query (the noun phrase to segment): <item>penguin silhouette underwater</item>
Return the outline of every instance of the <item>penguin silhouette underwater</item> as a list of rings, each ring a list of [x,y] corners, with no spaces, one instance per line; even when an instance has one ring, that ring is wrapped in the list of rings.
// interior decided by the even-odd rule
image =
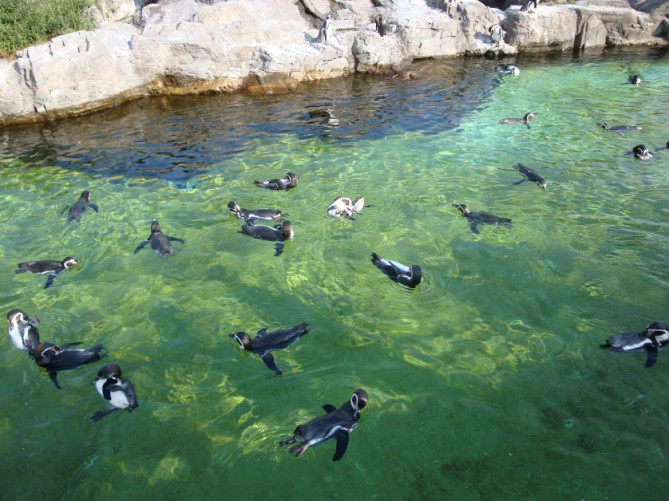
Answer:
[[[65,210],[69,210],[67,221],[68,225],[73,219],[77,222],[80,222],[82,216],[85,211],[89,207],[97,213],[99,208],[94,203],[90,202],[90,191],[84,191],[76,202],[70,206],[65,207],[61,212],[61,215]]]
[[[609,349],[612,353],[642,351],[646,351],[647,356],[645,365],[646,369],[652,367],[657,361],[659,348],[669,345],[669,324],[662,322],[653,322],[640,332],[631,332],[623,333],[609,337],[604,344],[599,345],[601,349]]]
[[[160,259],[164,259],[166,254],[173,255],[174,253],[171,243],[173,241],[177,241],[185,245],[184,239],[168,236],[162,233],[161,227],[158,221],[154,219],[151,225],[151,235],[137,247],[134,251],[135,254],[144,248],[147,244],[150,244],[151,248],[157,253]]]

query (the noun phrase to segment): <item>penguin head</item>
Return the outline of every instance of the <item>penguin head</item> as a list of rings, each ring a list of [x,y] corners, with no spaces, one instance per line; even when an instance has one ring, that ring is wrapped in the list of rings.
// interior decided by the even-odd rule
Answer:
[[[99,380],[113,378],[120,378],[122,375],[122,370],[118,364],[112,363],[113,364],[108,364],[104,366],[98,371],[97,376],[92,382],[93,384]]]
[[[461,211],[463,216],[467,216],[471,211],[470,210],[466,204],[453,204],[451,205]]]
[[[290,172],[289,171],[286,175],[286,179],[288,180],[289,184],[290,187],[294,187],[298,185],[298,181],[297,177],[294,173]]]
[[[605,130],[609,130],[610,126],[609,124],[602,122],[603,123],[598,123],[597,125],[605,129]]]
[[[641,159],[646,159],[651,157],[652,155],[647,148],[643,144],[639,144],[639,145],[634,146],[632,150],[634,154],[635,157]]]
[[[528,122],[537,115],[535,114],[537,113],[530,112],[526,114],[525,114],[523,118],[526,122]]]
[[[87,190],[82,192],[81,197],[82,198],[86,200],[89,200],[90,196],[90,192]]]
[[[38,365],[48,365],[51,361],[51,356],[57,354],[60,349],[51,343],[40,343],[33,348],[33,354],[35,361]]]
[[[238,332],[234,334],[229,334],[229,337],[234,338],[238,343],[241,348],[247,350],[252,350],[253,346],[252,340],[248,334],[244,332]]]
[[[631,74],[633,75],[629,75],[628,78],[629,83],[636,85],[640,83],[641,83],[642,80],[638,74]]]
[[[422,271],[419,265],[412,265],[411,268],[411,278],[412,283],[419,283],[422,279]]]
[[[231,212],[236,213],[240,211],[242,209],[241,208],[236,202],[232,201],[230,201],[227,206]]]
[[[63,268],[68,269],[68,268],[77,264],[81,263],[81,261],[75,258],[71,257],[66,257],[62,262],[62,264]]]
[[[358,389],[352,395],[349,402],[354,411],[358,412],[365,407],[368,403],[369,398],[367,392],[363,389]]]
[[[647,336],[656,335],[654,336],[665,334],[669,334],[669,324],[662,322],[654,322],[648,325],[645,332]]]
[[[283,239],[288,239],[293,238],[294,234],[294,229],[293,231],[292,223],[289,221],[284,221],[282,225],[283,235]]]
[[[19,309],[11,309],[7,314],[7,320],[9,321],[10,325],[15,326],[22,322],[23,322],[27,319],[27,315],[23,311]]]
[[[161,232],[161,227],[159,222],[155,219],[154,219],[151,224],[151,231],[152,233]]]

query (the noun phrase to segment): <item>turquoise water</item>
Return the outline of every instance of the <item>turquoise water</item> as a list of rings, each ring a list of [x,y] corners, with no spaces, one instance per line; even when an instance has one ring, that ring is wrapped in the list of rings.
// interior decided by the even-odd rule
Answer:
[[[669,391],[663,385],[669,354],[661,352],[656,367],[644,369],[644,354],[610,355],[597,347],[611,334],[642,329],[651,321],[669,321],[669,150],[644,163],[625,153],[641,142],[653,150],[667,143],[669,63],[656,55],[633,51],[606,57],[520,60],[521,76],[495,79],[493,61],[435,61],[416,67],[416,80],[354,78],[307,87],[290,96],[223,96],[145,100],[78,120],[0,132],[0,167],[3,173],[0,254],[6,271],[0,275],[0,312],[19,307],[39,320],[42,341],[102,343],[136,386],[140,407],[131,414],[117,411],[96,424],[89,417],[106,405],[90,383],[103,361],[59,374],[62,391],[6,337],[0,345],[3,389],[0,393],[0,477],[4,499],[180,499],[194,495],[204,499],[583,499],[668,499]],[[321,414],[322,403],[343,404],[358,387],[371,396],[342,461],[333,464],[334,442],[311,448],[298,460],[277,445],[299,425]],[[230,199],[247,208],[272,207],[286,212],[296,231],[280,257],[274,257],[273,244],[240,235],[241,223],[227,213]],[[290,326],[309,321],[310,333],[290,348],[274,354],[285,375],[275,377],[256,355],[241,352],[228,333]],[[44,291],[44,276],[12,273],[16,262],[35,259],[62,259],[69,254],[83,260]],[[413,291],[391,282],[368,260],[371,252],[423,268],[424,281]],[[186,239],[163,262],[148,248],[134,255],[155,216],[166,234]],[[452,202],[513,219],[513,228],[482,226],[475,236]],[[329,218],[325,209],[337,195],[364,196],[371,206],[352,221]],[[59,211],[86,189],[100,209],[68,226]],[[251,181],[282,176],[289,170],[298,174],[300,186],[286,193],[257,189]],[[546,192],[530,182],[515,187],[517,162],[533,167],[549,181]],[[642,125],[643,131],[617,135],[596,126],[598,122]],[[535,111],[531,129],[497,121]],[[638,88],[623,83],[633,71],[645,80]]]

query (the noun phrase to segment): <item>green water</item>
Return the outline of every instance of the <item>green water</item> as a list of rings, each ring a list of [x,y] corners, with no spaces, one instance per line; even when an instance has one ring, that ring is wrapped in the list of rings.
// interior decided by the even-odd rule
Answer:
[[[638,143],[657,149],[667,142],[669,63],[632,54],[594,61],[527,61],[520,76],[492,84],[494,62],[434,62],[416,82],[353,80],[322,85],[347,89],[330,100],[338,104],[349,90],[362,103],[367,91],[385,96],[381,128],[372,112],[359,122],[343,107],[335,109],[340,123],[326,126],[298,123],[305,107],[328,101],[318,90],[256,100],[237,96],[154,101],[59,125],[5,132],[0,168],[2,172],[0,312],[19,307],[39,320],[42,341],[101,343],[134,383],[140,405],[132,414],[117,411],[96,424],[89,417],[106,405],[90,384],[102,361],[59,375],[62,391],[5,336],[1,349],[0,480],[3,499],[302,499],[669,499],[667,352],[661,352],[655,368],[644,369],[644,354],[609,355],[597,346],[613,333],[643,329],[650,321],[669,321],[669,150],[644,163],[624,154]],[[371,396],[342,461],[333,464],[334,442],[318,445],[297,459],[277,445],[297,426],[321,414],[323,403],[343,404],[358,387]],[[226,212],[230,199],[247,208],[272,207],[287,212],[296,232],[280,257],[273,257],[273,244],[240,235],[241,223]],[[228,333],[290,326],[309,321],[310,333],[291,348],[274,353],[284,376],[274,376],[256,355],[241,352]],[[35,259],[62,259],[69,254],[83,260],[44,291],[44,276],[12,273],[16,262]],[[368,260],[371,252],[423,268],[424,281],[413,291],[391,282]],[[134,255],[155,216],[166,234],[186,239],[162,262],[148,247]],[[513,219],[513,228],[482,226],[475,236],[452,202]],[[325,209],[337,195],[364,196],[371,205],[352,221],[329,218]],[[86,189],[100,209],[68,226],[59,211]],[[195,175],[180,185],[150,173],[122,171],[179,162]],[[251,180],[282,176],[289,170],[298,174],[300,186],[286,193],[256,189]],[[480,99],[456,105],[460,65],[468,65]],[[548,179],[546,192],[532,183],[511,184],[521,178],[511,167],[521,161]],[[644,130],[621,136],[596,127],[597,122],[641,125]],[[535,111],[532,129],[497,121]],[[639,88],[623,84],[632,70],[645,79]],[[224,109],[246,110],[240,127]]]

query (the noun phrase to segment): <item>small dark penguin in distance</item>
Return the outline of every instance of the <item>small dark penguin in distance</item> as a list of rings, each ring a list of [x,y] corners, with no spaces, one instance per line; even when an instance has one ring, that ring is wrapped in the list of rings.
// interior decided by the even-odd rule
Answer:
[[[75,342],[66,344],[60,347],[56,346],[51,343],[41,343],[34,347],[33,354],[36,364],[46,369],[51,379],[57,388],[61,389],[57,379],[57,372],[59,371],[75,369],[82,365],[98,360],[107,354],[100,352],[105,348],[100,344],[87,348],[83,348],[71,349],[71,347],[82,344],[81,342]]]
[[[516,76],[520,75],[520,70],[517,66],[510,64],[503,64],[496,67],[496,72],[502,74],[510,74]]]
[[[151,248],[157,253],[160,259],[164,259],[166,254],[173,255],[174,253],[171,243],[173,241],[177,241],[185,245],[184,239],[168,236],[162,233],[161,227],[158,221],[154,219],[151,225],[151,235],[134,250],[135,255],[137,253],[148,244],[150,244]]]
[[[310,447],[331,439],[336,439],[336,448],[332,459],[337,462],[345,455],[349,440],[349,435],[357,425],[360,418],[360,411],[368,404],[369,398],[367,392],[363,389],[358,389],[353,394],[350,399],[338,408],[331,404],[324,404],[323,408],[327,414],[316,418],[295,428],[292,438],[279,442],[279,446],[295,443],[301,444],[291,448],[289,453],[294,453],[298,458]]]
[[[373,252],[371,254],[371,262],[392,280],[410,288],[414,288],[422,281],[422,269],[417,265],[407,266],[392,260],[386,259]]]
[[[526,181],[530,181],[535,183],[541,187],[541,188],[545,189],[547,184],[546,180],[534,170],[519,163],[520,164],[515,165],[514,169],[518,170],[525,178],[513,183],[515,185],[521,184]]]
[[[250,220],[260,219],[264,220],[281,221],[283,216],[281,210],[269,209],[256,209],[254,210],[241,208],[236,202],[232,201],[228,204],[229,211],[237,217],[237,218],[246,222]]]
[[[275,190],[287,190],[296,187],[298,184],[298,180],[296,175],[292,172],[288,172],[283,178],[279,179],[272,179],[266,182],[254,180],[255,185],[263,188]]]
[[[62,213],[69,209],[67,221],[68,225],[73,219],[77,222],[80,222],[81,217],[88,207],[92,209],[97,213],[99,208],[94,203],[90,202],[90,191],[83,191],[79,199],[72,205],[66,207],[60,212]]]
[[[255,337],[251,338],[246,332],[238,332],[234,334],[229,334],[229,337],[234,338],[242,349],[259,355],[267,367],[278,375],[282,375],[282,371],[276,364],[271,351],[287,348],[299,340],[300,338],[308,333],[307,323],[305,322],[290,328],[281,329],[270,333],[264,328],[258,331]]]
[[[631,126],[625,125],[612,126],[607,123],[602,122],[597,124],[599,126],[605,130],[609,131],[614,132],[620,135],[625,132],[638,131],[642,130],[642,126],[632,125]]]
[[[292,224],[290,221],[285,221],[280,225],[271,226],[261,225],[257,225],[252,221],[247,221],[242,227],[240,233],[249,235],[254,238],[271,241],[276,241],[275,248],[275,256],[279,256],[283,252],[284,244],[284,240],[292,238],[294,235]]]
[[[81,261],[73,257],[66,257],[63,261],[51,260],[45,260],[31,261],[18,263],[18,269],[15,270],[15,273],[22,273],[26,272],[36,274],[49,274],[46,282],[44,288],[50,287],[57,276],[71,267],[77,264],[81,263]]]
[[[112,407],[105,410],[96,412],[90,417],[94,421],[98,421],[107,415],[117,410],[124,410],[131,412],[138,407],[138,403],[133,384],[130,380],[122,378],[122,372],[119,365],[114,363],[106,365],[99,370],[97,376],[92,382],[98,392]]]
[[[609,337],[604,344],[599,345],[601,349],[609,349],[613,353],[640,351],[646,351],[647,356],[645,366],[646,368],[650,368],[656,363],[658,356],[658,349],[669,345],[669,324],[662,322],[653,322],[640,332],[629,332],[616,335]]]
[[[642,81],[641,77],[637,74],[630,74],[628,77],[628,82],[633,85],[637,85],[641,83]]]
[[[7,319],[9,323],[8,331],[11,342],[17,349],[27,351],[31,359],[33,356],[33,348],[39,344],[39,333],[36,327],[39,323],[38,318],[30,318],[26,313],[19,309],[12,309],[7,314]]]
[[[500,120],[499,123],[517,123],[524,124],[529,130],[530,126],[530,120],[536,116],[536,113],[531,112],[524,114],[523,118],[505,118]]]
[[[503,227],[511,228],[511,219],[495,216],[486,212],[479,211],[477,212],[472,212],[466,204],[452,204],[452,206],[460,210],[462,214],[469,222],[471,231],[479,235],[478,226],[479,223],[483,224],[505,226]]]

